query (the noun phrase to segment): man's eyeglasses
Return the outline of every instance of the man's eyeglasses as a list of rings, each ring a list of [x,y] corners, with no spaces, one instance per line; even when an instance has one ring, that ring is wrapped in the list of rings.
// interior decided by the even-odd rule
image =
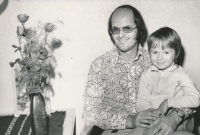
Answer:
[[[117,27],[114,27],[111,29],[111,33],[114,35],[119,34],[121,29],[123,29],[121,30],[125,33],[130,33],[135,29],[138,27],[134,27],[134,28],[130,26],[126,26],[121,28]]]

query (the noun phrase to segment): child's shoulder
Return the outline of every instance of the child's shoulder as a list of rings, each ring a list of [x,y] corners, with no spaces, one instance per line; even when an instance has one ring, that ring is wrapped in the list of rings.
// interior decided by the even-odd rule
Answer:
[[[149,68],[145,69],[144,70],[142,74],[143,76],[147,76],[151,71],[152,73],[152,69],[153,65],[150,65]]]
[[[183,76],[188,74],[184,68],[180,66],[176,66],[178,67],[173,71],[173,74],[180,76]]]

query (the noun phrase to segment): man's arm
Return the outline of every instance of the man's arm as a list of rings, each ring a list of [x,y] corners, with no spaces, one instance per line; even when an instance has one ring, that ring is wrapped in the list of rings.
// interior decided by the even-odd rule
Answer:
[[[91,66],[89,70],[88,76],[85,88],[84,97],[84,104],[82,117],[85,124],[81,132],[81,135],[89,135],[94,125],[99,126],[100,121],[97,114],[99,114],[98,112],[100,111],[98,107],[101,100],[102,100],[100,94],[103,94],[101,93],[96,93],[96,87],[97,89],[99,85],[98,83],[99,81],[97,68],[99,69],[95,64],[96,61],[94,61],[91,65]]]
[[[88,75],[88,79],[86,85],[86,90],[84,96],[84,103],[83,114],[82,116],[84,121],[86,125],[94,125],[104,129],[125,129],[125,127],[127,112],[123,111],[118,113],[111,112],[105,108],[108,108],[102,103],[104,95],[104,87],[105,87],[102,82],[102,75],[100,71],[101,71],[101,65],[99,64],[101,59],[98,59],[94,61],[91,66]],[[131,110],[134,110],[132,107]]]
[[[84,126],[80,134],[81,135],[90,135],[91,131],[92,131],[93,127],[92,125],[84,125]]]

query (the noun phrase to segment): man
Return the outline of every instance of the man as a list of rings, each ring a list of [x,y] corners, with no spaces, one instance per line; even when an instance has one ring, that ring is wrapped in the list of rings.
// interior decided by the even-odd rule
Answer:
[[[142,47],[140,43],[142,37],[145,33],[146,29],[142,17],[137,9],[128,5],[124,5],[117,8],[111,15],[109,21],[109,27],[108,31],[111,38],[116,47],[112,50],[108,52],[94,60],[89,71],[84,98],[85,102],[84,108],[83,117],[85,124],[84,128],[81,132],[82,135],[91,134],[96,134],[93,129],[94,126],[97,126],[102,129],[103,135],[115,134],[141,134],[140,129],[134,130],[133,128],[139,127],[146,128],[153,122],[157,119],[152,109],[150,109],[137,113],[136,102],[140,76],[143,71],[149,67],[150,63],[148,52],[144,49]],[[155,126],[144,132],[146,134],[157,134],[163,135],[166,133],[172,133],[177,127],[181,119],[175,111],[169,115],[162,118],[160,120]]]

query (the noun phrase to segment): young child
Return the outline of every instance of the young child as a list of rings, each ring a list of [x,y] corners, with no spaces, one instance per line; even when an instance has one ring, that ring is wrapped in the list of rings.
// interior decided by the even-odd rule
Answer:
[[[145,110],[149,108],[154,108],[156,113],[161,116],[167,113],[169,108],[195,108],[199,106],[199,100],[200,96],[191,79],[184,69],[180,66],[174,63],[179,55],[181,46],[181,40],[179,36],[176,31],[168,27],[164,27],[159,29],[150,35],[147,42],[150,56],[153,65],[142,73],[140,81],[137,104],[139,111]]]

